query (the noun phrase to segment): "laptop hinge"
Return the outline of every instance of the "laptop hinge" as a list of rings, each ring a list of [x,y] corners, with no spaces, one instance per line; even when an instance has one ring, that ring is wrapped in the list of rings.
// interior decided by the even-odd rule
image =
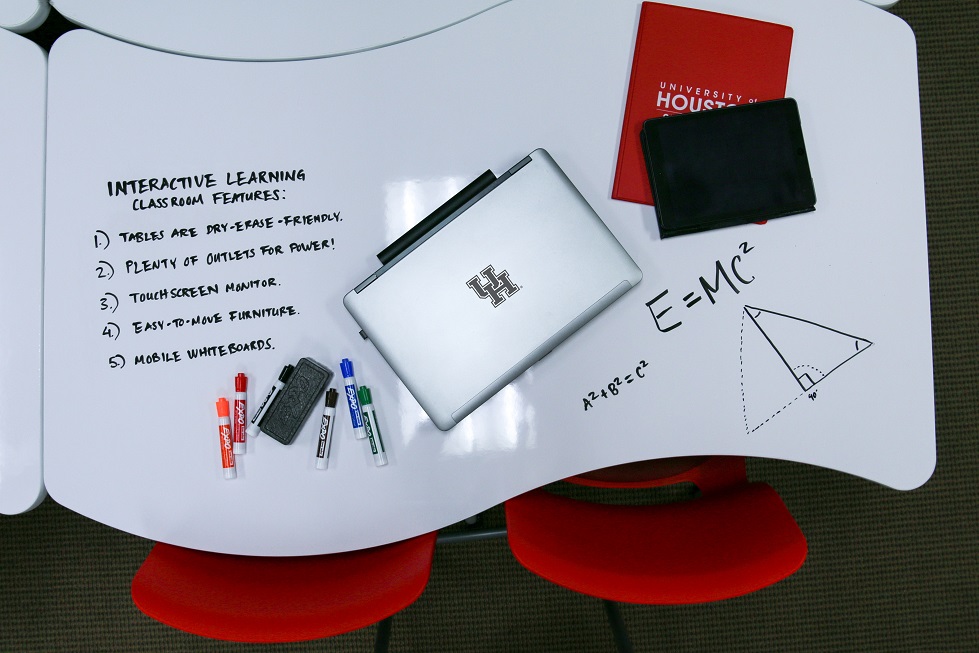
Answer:
[[[487,170],[410,229],[404,234],[380,252],[377,257],[383,265],[387,264],[408,248],[449,217],[484,190],[496,180],[496,176],[489,170]]]

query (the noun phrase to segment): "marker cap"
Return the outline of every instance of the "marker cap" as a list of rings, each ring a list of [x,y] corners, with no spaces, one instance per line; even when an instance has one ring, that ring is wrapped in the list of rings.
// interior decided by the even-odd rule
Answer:
[[[217,413],[219,418],[226,417],[230,417],[230,409],[228,399],[223,397],[216,402]]]
[[[325,406],[328,407],[335,408],[337,404],[338,400],[338,392],[333,388],[329,388],[325,396]]]
[[[345,358],[340,362],[341,375],[345,378],[350,378],[354,376],[353,365],[349,359]]]
[[[238,373],[235,378],[235,388],[236,392],[246,392],[247,388],[247,376],[243,373]]]
[[[359,400],[362,405],[372,404],[372,399],[370,389],[366,386],[361,386],[358,391],[358,396]]]

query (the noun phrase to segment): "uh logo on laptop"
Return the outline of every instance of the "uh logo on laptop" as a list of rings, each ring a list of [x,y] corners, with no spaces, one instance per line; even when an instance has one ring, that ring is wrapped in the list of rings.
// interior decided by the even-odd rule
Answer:
[[[468,280],[467,285],[482,299],[490,299],[493,308],[497,307],[504,302],[506,298],[518,292],[519,287],[513,284],[506,270],[496,273],[492,265],[487,265],[480,273],[486,282],[480,282],[479,276],[475,276]]]

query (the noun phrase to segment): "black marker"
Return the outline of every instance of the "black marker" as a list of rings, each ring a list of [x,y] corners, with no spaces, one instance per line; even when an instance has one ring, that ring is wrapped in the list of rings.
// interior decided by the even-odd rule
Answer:
[[[290,364],[284,367],[277,380],[272,386],[250,421],[250,426],[245,430],[248,435],[254,437],[259,434],[259,423],[264,416],[271,404],[274,398],[287,382],[293,371],[294,367]]]
[[[333,430],[336,414],[336,406],[338,398],[338,393],[334,388],[330,388],[326,394],[325,405],[317,444],[315,465],[317,469],[327,469]]]

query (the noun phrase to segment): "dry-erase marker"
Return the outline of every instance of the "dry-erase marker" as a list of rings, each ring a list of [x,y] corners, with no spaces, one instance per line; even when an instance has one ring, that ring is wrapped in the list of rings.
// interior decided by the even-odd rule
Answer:
[[[244,454],[246,451],[246,440],[245,431],[246,427],[247,397],[247,379],[246,375],[242,373],[238,373],[235,378],[235,393],[233,423],[233,439],[234,445],[233,449],[235,454]]]
[[[231,421],[229,411],[229,403],[227,399],[223,397],[216,402],[218,417],[218,428],[224,478],[229,480],[236,478],[235,456],[234,454]]]
[[[359,398],[363,412],[364,423],[374,460],[376,466],[382,466],[387,464],[387,459],[376,413],[373,407],[371,393],[367,386],[361,386],[359,390]]]
[[[326,392],[325,406],[322,418],[317,444],[315,465],[317,469],[327,469],[332,436],[336,415],[336,406],[338,398],[338,393],[335,389],[331,388]]]
[[[259,424],[269,408],[276,394],[281,390],[288,380],[291,375],[294,368],[290,363],[284,367],[277,380],[272,386],[250,421],[250,424],[246,431],[252,437],[256,436],[260,433]]]
[[[340,363],[341,374],[344,382],[346,399],[355,435],[357,439],[365,439],[367,436],[363,423],[361,407],[358,401],[356,380],[354,376],[353,364],[350,360],[345,358]]]

